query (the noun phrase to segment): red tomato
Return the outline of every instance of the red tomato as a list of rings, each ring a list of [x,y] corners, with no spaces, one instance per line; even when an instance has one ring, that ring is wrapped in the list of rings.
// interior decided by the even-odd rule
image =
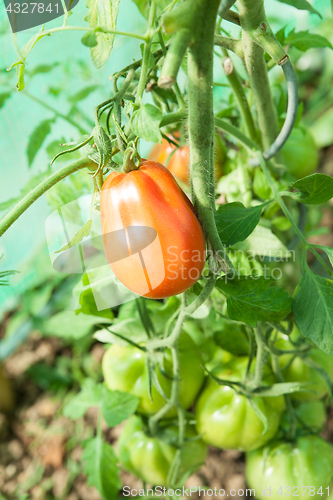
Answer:
[[[125,286],[137,294],[153,299],[169,297],[183,292],[189,288],[199,279],[205,263],[205,241],[202,229],[191,203],[168,170],[161,164],[151,161],[143,161],[138,169],[127,173],[111,173],[104,182],[101,193],[100,204],[104,250],[112,271]]]
[[[156,161],[167,166],[168,170],[174,175],[176,179],[187,185],[190,185],[190,158],[189,147],[185,145],[178,148],[164,139],[162,139],[162,143],[154,146],[148,157],[149,160]],[[215,133],[214,144],[214,167],[215,181],[217,182],[223,174],[223,167],[226,157],[226,156],[223,144],[219,136]],[[179,138],[179,134],[177,132],[173,135]]]

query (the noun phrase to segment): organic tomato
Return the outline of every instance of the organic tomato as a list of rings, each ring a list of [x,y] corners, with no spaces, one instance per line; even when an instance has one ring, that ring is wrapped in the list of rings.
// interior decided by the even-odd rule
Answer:
[[[297,127],[292,131],[290,136],[282,149],[285,165],[291,174],[298,178],[304,177],[314,173],[318,165],[319,158],[318,149],[309,131],[303,127]]]
[[[190,160],[189,147],[185,145],[178,148],[164,139],[162,139],[162,144],[155,145],[148,157],[149,159],[166,165],[168,169],[175,177],[178,180],[185,184],[190,185]],[[214,141],[214,173],[216,182],[220,179],[223,174],[223,167],[226,159],[226,155],[223,143],[218,134],[215,134]]]
[[[2,411],[4,412],[12,410],[14,406],[14,397],[12,388],[9,380],[3,373],[2,367],[0,364],[0,412]]]
[[[314,435],[298,437],[295,443],[275,441],[260,449],[247,454],[246,461],[246,476],[248,485],[255,490],[255,496],[260,499],[269,496],[270,500],[280,500],[286,496],[298,496],[304,500],[323,499],[327,498],[333,475],[333,447],[323,439]]]
[[[136,416],[132,416],[127,422],[118,441],[118,451],[120,461],[125,469],[145,481],[153,485],[159,486],[163,486],[167,485],[168,472],[177,451],[178,435],[178,429],[174,425],[160,430],[156,436],[149,436],[140,417]],[[205,460],[207,452],[207,447],[201,440],[197,438],[196,433],[192,425],[187,425],[184,445],[182,451],[182,464],[179,472],[180,476],[190,469],[194,472]]]
[[[283,377],[286,382],[297,382],[299,381],[308,383],[306,390],[293,393],[290,396],[294,399],[300,401],[311,401],[323,398],[328,392],[328,387],[326,382],[322,375],[318,372],[314,366],[310,366],[306,363],[312,363],[325,371],[330,379],[333,380],[333,357],[316,348],[312,348],[304,357],[295,356],[292,354],[283,354],[279,356],[279,364],[281,368]],[[289,341],[287,336],[280,335],[274,345],[281,350],[293,350],[298,349]]]
[[[266,398],[256,397],[253,401],[267,420],[267,429],[264,433],[264,424],[253,408],[249,399],[242,395],[237,394],[235,390],[225,385],[220,385],[210,376],[207,383],[197,401],[195,409],[195,415],[197,423],[197,430],[205,442],[218,448],[233,449],[244,451],[252,450],[260,447],[274,437],[278,429],[280,417],[285,405],[283,396]],[[213,374],[220,379],[238,381],[243,380],[247,364],[247,358],[238,358],[219,368],[214,369]]]
[[[107,177],[102,187],[100,203],[104,250],[112,271],[125,286],[137,294],[150,298],[164,298],[179,294],[191,287],[200,277],[205,261],[205,241],[202,229],[190,201],[178,185],[168,170],[161,164],[150,161],[143,161],[139,169],[121,174],[114,172]]]
[[[102,367],[106,384],[110,390],[119,390],[133,394],[140,398],[138,411],[146,416],[156,413],[166,402],[152,383],[152,402],[150,399],[148,389],[148,376],[147,357],[145,352],[131,345],[125,346],[113,344],[106,352],[103,358]],[[202,385],[204,378],[204,371],[201,365],[201,356],[198,348],[187,334],[183,332],[180,336],[178,344],[180,368],[179,399],[184,409],[188,409],[193,403]],[[170,396],[173,374],[171,353],[168,349],[163,352],[163,369],[156,368],[158,380],[166,396]],[[167,416],[171,417],[176,414],[176,409]]]
[[[321,401],[306,401],[300,403],[294,408],[297,420],[297,428],[306,430],[309,432],[318,433],[322,431],[325,425],[327,418],[327,414],[325,404]],[[289,413],[286,410],[281,417],[280,427],[286,432],[289,430],[291,422]]]

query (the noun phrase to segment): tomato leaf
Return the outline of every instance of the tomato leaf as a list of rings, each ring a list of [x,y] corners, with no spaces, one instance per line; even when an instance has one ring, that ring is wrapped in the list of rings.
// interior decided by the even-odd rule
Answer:
[[[268,431],[268,423],[266,415],[262,412],[257,403],[253,398],[248,398],[249,403],[259,419],[260,419],[264,426],[263,435]]]
[[[283,290],[274,286],[270,286],[274,279],[262,276],[254,278],[246,276],[239,276],[232,279],[220,279],[215,286],[227,297],[227,309],[229,318],[246,323],[252,327],[256,327],[258,321],[261,322],[271,321],[278,322],[285,318],[291,311],[291,297]]]
[[[111,391],[105,388],[104,388],[102,409],[105,420],[109,427],[113,427],[119,424],[126,419],[135,412],[139,403],[139,398],[128,393],[120,391]]]
[[[55,62],[51,65],[46,64],[42,64],[38,65],[31,70],[28,73],[30,77],[34,76],[34,75],[43,73],[47,73],[51,71],[57,66],[59,65],[59,62]]]
[[[249,257],[256,255],[273,259],[276,261],[280,261],[286,259],[290,256],[290,252],[274,233],[268,228],[258,225],[244,242],[237,243],[234,247],[234,249],[240,249],[248,253]]]
[[[68,97],[68,99],[71,103],[75,103],[84,99],[91,93],[95,91],[98,87],[98,85],[93,85],[85,87],[77,92],[71,96]]]
[[[80,339],[87,335],[92,329],[94,325],[101,323],[111,323],[111,320],[107,318],[92,316],[84,314],[76,315],[74,311],[63,311],[56,314],[43,323],[43,332],[47,335],[51,335],[68,340],[68,341]]]
[[[243,241],[251,234],[259,222],[264,204],[253,207],[247,208],[240,202],[232,202],[219,207],[216,213],[216,223],[219,235],[223,243],[227,246],[231,246],[238,242]]]
[[[55,253],[59,253],[69,249],[77,245],[82,241],[84,237],[88,237],[90,233],[92,225],[92,221],[90,218],[84,225],[71,239],[68,243],[59,249],[54,252]]]
[[[75,396],[71,399],[69,403],[65,406],[63,412],[64,416],[75,420],[83,417],[87,410],[91,407],[100,407],[102,402],[103,384],[97,384],[91,379],[85,379],[82,386],[82,390]]]
[[[333,355],[333,339],[332,335],[333,327],[333,281],[314,274],[305,263],[305,267],[300,282],[295,291],[293,298],[293,310],[296,322],[301,332],[305,337],[309,338],[321,349],[329,354]]]
[[[321,35],[309,33],[308,31],[295,32],[294,28],[288,35],[285,40],[285,44],[291,45],[304,52],[311,48],[325,48],[327,47],[333,49],[333,47],[329,40]]]
[[[82,457],[84,464],[84,471],[88,478],[87,482],[89,486],[94,486],[99,492],[103,499],[116,500],[118,492],[122,487],[122,484],[119,475],[119,468],[117,465],[117,458],[112,446],[103,442],[101,438],[98,436],[88,440],[84,444],[84,451]]]
[[[137,6],[141,14],[146,18],[148,18],[150,5],[148,0],[133,0],[133,1]],[[160,11],[166,7],[170,2],[170,0],[155,0],[156,5],[157,3],[158,11]]]
[[[322,18],[321,14],[315,9],[312,6],[307,0],[278,0],[282,3],[284,3],[294,7],[298,9],[299,10],[306,10],[310,12],[311,13],[316,14],[321,18]]]
[[[272,385],[268,387],[264,386],[258,388],[253,391],[253,396],[268,397],[275,397],[280,396],[286,394],[290,394],[301,391],[308,391],[307,385],[312,385],[307,382],[291,382],[287,383],[277,383]]]
[[[88,8],[88,12],[84,19],[89,23],[89,27],[96,30],[97,45],[90,48],[90,53],[93,65],[98,69],[102,67],[109,58],[113,45],[115,35],[111,33],[105,33],[97,32],[98,28],[101,31],[111,31],[116,29],[116,23],[119,7],[119,0],[86,0],[86,7]]]
[[[324,246],[320,246],[321,249],[324,250],[328,257],[333,268],[333,249],[329,247]]]
[[[137,110],[132,114],[131,123],[133,132],[139,137],[143,139],[148,142],[162,142],[162,137],[159,126],[162,118],[162,114],[160,110],[156,107],[150,104],[144,104]]]
[[[333,178],[325,174],[319,173],[315,173],[297,181],[291,184],[292,187],[300,191],[300,193],[294,194],[293,198],[302,203],[307,204],[321,204],[326,202],[330,200],[333,196]]]
[[[45,139],[51,131],[51,124],[55,120],[51,119],[48,119],[41,122],[34,130],[30,136],[27,148],[28,163],[30,167],[37,153],[41,147]]]

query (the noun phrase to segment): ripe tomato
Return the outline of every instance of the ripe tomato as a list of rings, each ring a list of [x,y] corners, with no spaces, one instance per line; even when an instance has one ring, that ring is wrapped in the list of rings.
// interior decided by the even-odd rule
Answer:
[[[285,405],[283,396],[266,398],[260,397],[254,398],[254,402],[266,418],[268,430],[264,433],[264,425],[251,405],[249,399],[242,395],[237,394],[233,389],[225,385],[220,385],[210,376],[196,404],[195,411],[198,433],[203,435],[202,439],[209,444],[224,449],[237,449],[241,451],[253,450],[260,447],[274,437],[278,429],[280,417]],[[221,367],[214,369],[213,374],[220,379],[238,381],[243,380],[247,364],[247,358],[238,358]]]
[[[167,479],[169,470],[177,450],[178,438],[178,427],[172,426],[160,429],[160,433],[155,436],[149,436],[140,417],[136,416],[132,416],[127,422],[118,441],[118,451],[120,461],[125,469],[150,484],[159,486],[163,486],[167,485]],[[201,440],[197,438],[193,425],[187,425],[184,444],[182,452],[182,464],[180,470],[180,476],[190,469],[194,471],[205,461],[207,451],[207,447]]]
[[[255,496],[260,499],[269,496],[270,500],[279,500],[285,496],[298,496],[305,500],[322,499],[328,498],[328,487],[332,485],[333,465],[333,446],[318,436],[311,435],[298,438],[294,443],[288,442],[274,441],[262,448],[248,453],[246,459],[246,472],[247,482],[250,487],[255,489]]]
[[[152,402],[150,399],[148,389],[148,376],[147,357],[145,352],[131,345],[125,346],[113,344],[106,352],[103,358],[102,367],[106,385],[111,390],[118,390],[130,393],[140,398],[138,411],[145,415],[152,415],[165,405],[165,401],[153,384],[152,389]],[[201,365],[202,361],[200,351],[189,336],[183,332],[180,336],[178,344],[180,368],[179,399],[183,408],[188,409],[193,403],[202,385],[204,378],[204,371]],[[163,353],[163,369],[156,368],[158,380],[166,396],[170,397],[173,373],[171,351],[166,349]],[[167,417],[172,417],[177,413],[175,408]]]
[[[189,167],[190,163],[189,147],[185,145],[178,148],[164,139],[162,139],[162,144],[155,145],[148,156],[149,160],[153,160],[166,165],[169,171],[174,175],[176,179],[187,185],[190,185],[190,171]],[[215,181],[217,182],[223,174],[223,168],[226,158],[225,148],[218,134],[215,134],[214,141],[214,167]],[[179,138],[179,134],[175,133],[175,137]]]
[[[328,387],[324,379],[315,368],[306,364],[306,359],[324,369],[330,379],[333,380],[333,357],[316,348],[312,348],[304,358],[296,356],[292,354],[283,354],[279,356],[279,362],[285,382],[295,382],[299,381],[308,383],[308,391],[295,392],[290,395],[293,399],[300,401],[313,401],[323,398],[328,392]],[[274,346],[282,350],[292,350],[297,349],[288,339],[288,337],[280,334]]]
[[[297,127],[292,131],[290,136],[282,149],[285,165],[291,174],[298,178],[304,177],[314,173],[318,165],[319,158],[318,149],[309,131],[303,127]]]
[[[143,161],[139,169],[121,174],[114,172],[107,177],[102,187],[100,201],[103,241],[106,257],[114,274],[127,288],[140,295],[155,299],[165,298],[182,293],[189,288],[199,279],[205,263],[205,241],[202,229],[190,201],[178,185],[173,177],[165,167],[157,162]]]

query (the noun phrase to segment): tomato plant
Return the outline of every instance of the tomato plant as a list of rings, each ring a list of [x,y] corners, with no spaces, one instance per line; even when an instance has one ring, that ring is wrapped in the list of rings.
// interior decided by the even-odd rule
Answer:
[[[319,154],[310,130],[321,136],[311,122],[315,116],[321,121],[330,92],[311,93],[303,52],[312,48],[316,60],[333,46],[322,34],[292,29],[288,18],[285,23],[266,15],[264,0],[237,0],[237,9],[232,0],[133,0],[140,16],[135,32],[117,29],[117,14],[126,2],[118,0],[87,0],[87,12],[82,20],[68,25],[71,12],[66,10],[60,26],[45,26],[21,47],[20,35],[13,37],[18,58],[9,69],[16,68],[16,89],[47,113],[27,138],[27,165],[34,169],[44,154],[52,161],[45,172],[36,171],[20,194],[0,205],[6,212],[0,223],[0,241],[19,217],[29,217],[29,207],[44,194],[53,212],[46,221],[50,273],[83,274],[74,284],[75,311],[68,311],[70,299],[50,313],[49,301],[58,301],[53,286],[40,286],[39,296],[27,309],[45,335],[56,335],[66,347],[73,347],[73,377],[61,377],[64,416],[75,420],[83,417],[91,406],[98,412],[96,428],[82,443],[82,470],[103,499],[116,500],[122,487],[120,465],[145,483],[173,488],[184,485],[189,476],[206,458],[206,446],[247,451],[247,478],[259,499],[263,488],[272,489],[272,498],[279,498],[278,487],[308,485],[304,497],[320,496],[320,487],[329,487],[332,477],[332,446],[318,436],[327,421],[326,407],[333,399],[332,277],[333,249],[318,239],[327,230],[322,226],[332,214],[333,180],[325,163],[316,174]],[[72,91],[70,84],[82,82],[79,72],[63,92],[50,64],[34,66],[30,53],[39,49],[47,35],[50,45],[61,31],[64,37],[84,33],[81,41],[96,70],[105,65],[106,72],[94,72],[86,61],[76,63],[88,73],[89,86]],[[103,375],[77,359],[77,353],[87,353],[95,341],[106,345],[102,363]],[[134,44],[130,57],[113,58],[114,37],[131,38]],[[308,17],[320,14],[309,1],[279,0],[285,8],[306,11]],[[0,98],[0,108],[15,98],[10,71]],[[105,426],[112,428],[126,421],[114,450],[105,434]],[[35,74],[49,75],[48,85],[39,89]],[[328,82],[331,74],[319,70],[309,55],[320,81]],[[62,137],[54,137],[61,119],[69,125]],[[68,68],[59,63],[59,71],[70,74],[75,65],[71,60]],[[58,107],[52,102],[62,92],[67,95]],[[119,68],[108,79],[110,68]],[[27,241],[20,234],[16,241]]]
[[[103,371],[105,382],[109,389],[127,392],[140,398],[138,411],[146,415],[152,415],[164,406],[165,400],[155,386],[153,381],[150,397],[148,390],[149,372],[146,353],[135,346],[120,346],[114,343],[106,352],[103,359]],[[204,377],[204,372],[201,366],[201,356],[198,348],[187,334],[182,333],[179,338],[179,358],[180,368],[179,395],[181,403],[184,409],[188,409],[193,403],[202,385]],[[173,365],[170,349],[163,352],[160,368],[155,369],[158,382],[168,399],[170,396],[172,383]],[[166,416],[170,417],[176,414],[175,408]]]
[[[260,499],[264,497],[263,491],[271,492],[270,497],[275,500],[282,494],[290,492],[295,494],[302,491],[302,496],[307,499],[316,498],[327,498],[332,481],[333,453],[333,447],[320,437],[313,435],[298,438],[295,442],[285,442],[273,441],[264,448],[248,453],[246,459],[246,476],[250,487],[255,489]]]
[[[107,258],[114,273],[127,288],[146,297],[158,299],[176,295],[188,289],[199,279],[205,263],[205,242],[203,232],[194,212],[193,206],[166,168],[159,163],[147,161],[142,163],[138,169],[125,174],[111,173],[102,186],[100,202],[104,248]],[[115,248],[122,248],[123,228],[134,228],[139,227],[135,234],[131,253],[139,253],[142,257],[133,260],[127,259],[128,253],[116,255]],[[150,269],[149,262],[154,262],[154,267]],[[155,230],[155,234],[151,237],[151,230]],[[149,273],[143,272],[146,267]],[[160,267],[157,263],[160,258]]]
[[[168,476],[171,471],[171,467],[177,451],[178,439],[177,426],[170,426],[162,428],[160,434],[156,436],[149,436],[146,431],[142,421],[139,416],[133,416],[127,422],[118,443],[119,455],[120,460],[124,468],[150,484],[162,486],[169,485]],[[182,465],[179,471],[180,476],[187,472],[196,470],[205,460],[207,452],[207,447],[197,436],[193,426],[189,426],[186,433],[184,445],[182,451]],[[171,484],[178,484],[176,480]]]
[[[213,371],[214,376],[221,380],[220,386],[215,379],[210,378],[198,399],[195,410],[198,433],[203,435],[203,440],[209,444],[224,449],[235,449],[246,451],[261,447],[275,435],[279,426],[280,416],[284,408],[284,397],[266,398],[254,397],[251,401],[243,394],[237,392],[237,388],[223,384],[224,381],[240,382],[244,378],[247,360],[240,358],[238,360],[232,361]],[[257,416],[260,411],[261,417]]]

